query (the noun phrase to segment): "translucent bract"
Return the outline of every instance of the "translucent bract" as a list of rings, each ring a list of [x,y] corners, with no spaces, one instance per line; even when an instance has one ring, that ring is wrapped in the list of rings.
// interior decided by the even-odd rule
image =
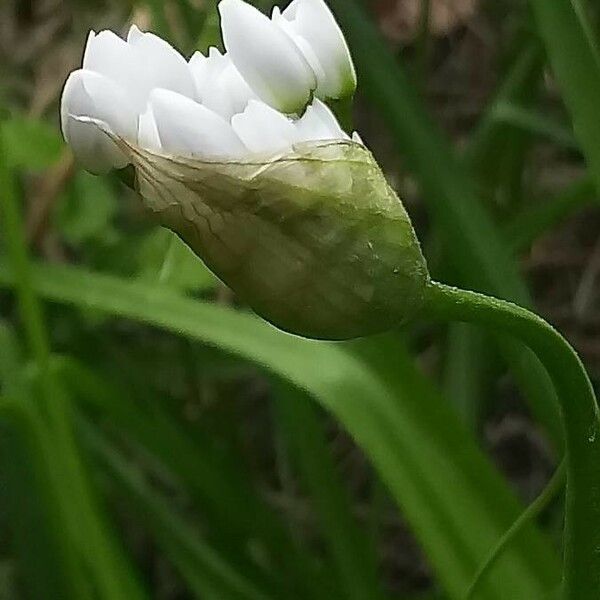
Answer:
[[[138,188],[146,206],[162,224],[177,233],[212,270],[261,316],[280,328],[302,336],[323,339],[347,339],[387,330],[410,318],[419,309],[428,279],[428,271],[412,226],[403,206],[370,153],[363,145],[350,141],[325,142],[300,144],[287,154],[242,161],[209,161],[159,155],[139,148],[109,133],[136,168]]]

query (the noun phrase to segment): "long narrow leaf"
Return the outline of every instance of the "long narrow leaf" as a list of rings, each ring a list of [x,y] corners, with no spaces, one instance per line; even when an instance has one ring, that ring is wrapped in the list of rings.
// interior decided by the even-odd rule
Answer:
[[[332,344],[301,339],[280,332],[252,316],[238,313],[225,308],[189,300],[168,290],[93,274],[76,268],[41,266],[34,270],[35,289],[46,298],[84,308],[91,308],[147,323],[199,340],[255,362],[309,393],[340,420],[367,454],[405,514],[450,597],[458,599],[465,590],[481,559],[519,514],[519,505],[459,422],[452,409],[443,403],[396,345],[387,354],[395,367],[379,374],[376,360],[370,367],[343,344]],[[556,581],[559,571],[556,560],[545,541],[532,529],[527,529],[527,536],[511,549],[497,566],[481,600],[530,599],[541,595]],[[0,266],[0,286],[11,285],[12,280],[9,270]]]
[[[288,386],[279,385],[276,407],[292,456],[298,465],[309,490],[323,530],[346,597],[351,600],[381,599],[385,597],[377,574],[377,565],[374,550],[370,545],[367,536],[357,525],[351,511],[351,503],[335,470],[318,416],[306,395]]]
[[[576,0],[530,0],[536,19],[539,32],[544,42],[555,75],[561,88],[565,103],[572,117],[574,133],[580,144],[589,166],[591,176],[600,192],[600,120],[598,116],[598,106],[600,106],[600,53],[593,28],[586,17],[586,3]]]

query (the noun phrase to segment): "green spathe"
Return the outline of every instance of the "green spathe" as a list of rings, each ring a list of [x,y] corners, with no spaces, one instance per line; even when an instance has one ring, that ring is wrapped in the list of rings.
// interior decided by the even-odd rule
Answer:
[[[210,161],[158,155],[132,146],[122,140],[115,140],[132,161],[136,170],[138,189],[146,205],[164,225],[177,233],[210,268],[262,317],[284,330],[307,337],[323,339],[346,339],[384,331],[408,319],[420,308],[429,278],[425,261],[407,213],[370,153],[363,145],[349,141],[302,143],[286,154],[242,161]]]

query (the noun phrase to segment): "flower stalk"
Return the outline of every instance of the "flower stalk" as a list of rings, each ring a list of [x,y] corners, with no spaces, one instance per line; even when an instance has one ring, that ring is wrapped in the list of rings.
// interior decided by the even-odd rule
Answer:
[[[517,305],[477,293],[459,289],[431,281],[427,287],[423,312],[425,316],[446,320],[470,322],[513,335],[530,347],[544,364],[556,388],[560,403],[566,439],[567,482],[564,548],[563,599],[568,600],[590,600],[598,597],[600,583],[600,413],[592,386],[580,359],[572,347],[555,329],[539,316]]]

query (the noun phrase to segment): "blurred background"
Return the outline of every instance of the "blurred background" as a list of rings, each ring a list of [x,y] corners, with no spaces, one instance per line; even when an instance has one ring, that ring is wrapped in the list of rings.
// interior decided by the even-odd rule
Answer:
[[[174,236],[148,219],[134,193],[114,175],[95,177],[77,168],[59,132],[58,107],[67,73],[79,66],[88,31],[109,28],[124,34],[131,22],[162,35],[186,55],[221,43],[214,0],[3,0],[0,13],[0,599],[61,599],[258,600],[297,599],[405,600],[462,599],[480,564],[503,533],[548,482],[562,455],[562,432],[552,385],[536,359],[517,343],[470,326],[421,323],[380,336],[341,344],[317,343],[282,334],[252,315]],[[407,206],[435,278],[531,306],[561,330],[579,352],[594,382],[600,373],[600,209],[594,183],[600,184],[599,154],[600,61],[596,7],[578,9],[577,18],[545,19],[540,0],[333,0],[329,3],[347,36],[360,76],[354,110],[355,126]],[[473,596],[485,600],[533,600],[553,597],[559,585],[563,499],[558,489],[539,516],[505,550]],[[272,2],[254,2],[267,11]]]

